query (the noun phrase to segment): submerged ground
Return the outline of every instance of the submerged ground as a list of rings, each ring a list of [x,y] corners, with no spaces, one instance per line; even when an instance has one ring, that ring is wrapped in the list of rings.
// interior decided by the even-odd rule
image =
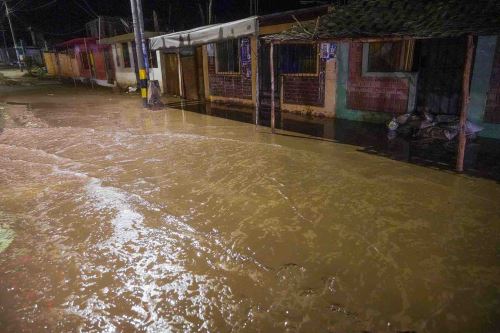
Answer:
[[[118,95],[104,90],[50,85],[35,87],[12,87],[2,90],[3,131],[0,135],[0,332],[136,331],[251,332],[382,332],[496,332],[500,329],[499,292],[500,185],[494,181],[416,166],[360,152],[356,146],[282,135],[270,135],[267,128],[175,109],[151,112],[140,109],[137,97]]]

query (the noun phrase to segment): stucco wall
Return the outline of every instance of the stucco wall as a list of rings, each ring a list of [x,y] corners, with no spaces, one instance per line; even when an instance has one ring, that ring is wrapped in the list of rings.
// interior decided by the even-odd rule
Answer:
[[[155,80],[159,81],[161,92],[164,93],[163,76],[161,68],[162,64],[162,60],[161,54],[159,51],[155,51],[155,55],[157,58],[157,64],[158,64],[157,68],[150,68],[150,80]]]
[[[129,51],[131,67],[124,67],[123,55],[122,50],[122,44],[120,43],[114,44],[112,47],[113,60],[115,67],[115,73],[117,85],[121,88],[125,88],[130,86],[135,87],[137,86],[137,81],[135,71],[135,63],[133,55],[134,50],[132,48],[132,43],[128,41],[127,46]]]

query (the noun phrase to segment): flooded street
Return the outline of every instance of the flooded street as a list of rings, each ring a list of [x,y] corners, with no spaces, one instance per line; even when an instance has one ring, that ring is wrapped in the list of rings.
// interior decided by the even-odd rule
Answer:
[[[0,94],[3,109],[27,107],[34,118],[21,123],[2,121],[5,126],[0,135],[0,332],[392,332],[498,332],[500,328],[500,207],[500,185],[495,181],[426,168],[360,152],[356,146],[292,136],[271,135],[268,128],[171,108],[153,112],[141,109],[138,97],[113,94],[109,91],[53,85]],[[4,102],[29,103],[29,107]]]

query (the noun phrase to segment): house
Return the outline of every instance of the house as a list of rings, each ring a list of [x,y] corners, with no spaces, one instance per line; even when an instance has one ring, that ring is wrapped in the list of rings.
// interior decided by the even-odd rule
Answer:
[[[85,37],[73,39],[57,45],[54,52],[44,52],[44,58],[46,62],[49,75],[69,78],[83,82],[88,81],[103,86],[113,86],[115,79],[115,72],[111,52],[111,48],[107,45],[99,45],[96,38],[89,38]]]
[[[266,110],[270,105],[271,97],[269,93],[270,77],[268,69],[269,59],[269,47],[260,41],[263,36],[281,32],[293,26],[298,20],[307,22],[327,13],[329,6],[321,6],[311,8],[286,12],[211,25],[151,38],[149,47],[160,52],[159,62],[163,78],[164,93],[194,100],[204,100],[214,103],[222,103],[256,107],[256,122],[260,121],[258,112],[262,111],[265,119]],[[285,46],[279,51],[284,60],[277,69],[282,74],[282,81],[278,83],[282,88],[273,98],[291,112],[316,113],[326,113],[334,107],[334,101],[325,99],[324,90],[335,88],[330,85],[335,81],[335,59],[328,57],[320,57],[320,43],[308,42],[290,47]]]
[[[136,47],[134,33],[129,33],[101,39],[98,43],[103,46],[109,46],[111,50],[113,67],[115,68],[115,75],[116,85],[122,88],[126,88],[130,86],[135,87],[137,86],[138,71]],[[159,53],[155,51],[148,52],[150,80],[158,80],[163,90],[163,77],[160,69],[158,65],[159,61]],[[160,33],[150,32],[145,31],[145,37],[148,39],[152,37],[160,35]]]
[[[467,36],[473,38],[474,47],[470,83],[470,101],[468,113],[470,120],[484,127],[481,136],[500,139],[500,39],[500,2],[493,0],[476,1],[468,0],[440,0],[429,2],[414,0],[358,0],[335,8],[315,22],[297,24],[284,32],[266,37],[278,46],[314,41],[322,43],[335,43],[337,63],[336,90],[326,90],[327,99],[335,99],[334,118],[375,122],[384,122],[396,115],[417,110],[425,110],[437,115],[457,116],[461,113],[463,96],[462,91],[468,48]]]

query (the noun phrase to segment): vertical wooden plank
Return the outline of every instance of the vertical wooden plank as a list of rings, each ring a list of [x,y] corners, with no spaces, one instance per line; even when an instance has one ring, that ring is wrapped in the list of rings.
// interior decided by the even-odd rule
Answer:
[[[258,29],[258,19],[256,23],[255,44],[255,50],[252,49],[252,54],[255,54],[255,61],[252,61],[252,68],[255,73],[254,82],[255,82],[254,86],[255,92],[255,125],[259,125],[259,118],[260,96],[260,82],[259,84],[260,76],[260,60],[259,62],[260,56],[260,45]]]
[[[274,52],[274,44],[272,41],[270,44],[270,63],[271,85],[271,132],[275,134],[275,89],[274,60],[273,54]]]
[[[462,85],[462,103],[460,115],[459,128],[459,141],[456,165],[456,170],[459,172],[463,172],[464,168],[463,169],[465,151],[466,145],[466,136],[465,129],[467,118],[469,104],[470,98],[470,81],[472,66],[472,62],[474,50],[474,41],[472,35],[467,35],[467,48],[464,69]]]
[[[181,60],[180,51],[178,48],[177,53],[177,62],[178,66],[179,84],[179,90],[180,96],[181,98],[185,98],[184,88],[183,79],[182,67]]]

